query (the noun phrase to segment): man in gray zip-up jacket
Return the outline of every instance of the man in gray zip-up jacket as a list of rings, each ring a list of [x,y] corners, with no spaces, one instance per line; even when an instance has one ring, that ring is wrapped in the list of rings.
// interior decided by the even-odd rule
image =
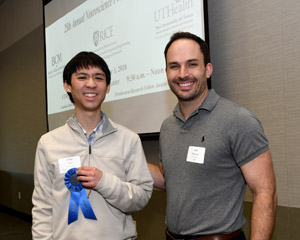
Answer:
[[[110,71],[104,60],[96,54],[89,52],[80,52],[66,66],[64,70],[64,86],[71,100],[75,106],[75,115],[69,119],[65,125],[42,136],[38,143],[35,162],[35,186],[32,199],[34,206],[32,212],[33,220],[32,231],[33,239],[117,239],[135,239],[137,235],[136,228],[131,216],[126,213],[141,210],[150,199],[153,187],[153,181],[149,171],[139,137],[130,130],[111,121],[101,110],[101,105],[110,87]]]

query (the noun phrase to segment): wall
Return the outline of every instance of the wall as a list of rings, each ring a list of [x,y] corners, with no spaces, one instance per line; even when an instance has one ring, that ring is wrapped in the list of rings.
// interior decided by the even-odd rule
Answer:
[[[299,239],[300,230],[295,226],[300,226],[300,163],[299,159],[300,151],[300,83],[299,79],[300,71],[299,65],[300,59],[300,19],[299,14],[300,2],[295,0],[240,1],[236,0],[226,1],[208,0],[211,56],[214,69],[212,80],[212,86],[222,95],[248,108],[256,114],[261,120],[270,143],[276,176],[278,197],[280,206],[278,210],[276,227],[273,239]],[[246,198],[247,202],[251,200],[251,195],[248,190]]]
[[[38,140],[41,135],[46,132],[46,117],[44,67],[44,63],[42,13],[42,2],[37,0],[25,1],[12,0],[14,1],[4,1],[0,6],[0,27],[1,31],[0,46],[0,79],[1,83],[0,94],[0,107],[1,111],[0,122],[0,187],[1,191],[0,198],[0,204],[4,205],[28,214],[31,212],[31,196],[33,188],[33,168],[35,149]],[[23,11],[27,9],[31,11]]]
[[[300,2],[288,0],[272,0],[258,1],[234,0],[228,1],[208,0],[210,47],[214,69],[212,85],[218,93],[250,109],[261,119],[270,142],[276,175],[279,204],[275,231],[272,239],[297,239],[300,233],[300,170],[300,135],[300,110],[299,97],[300,83],[299,79],[300,71],[298,64],[300,60],[300,23],[299,18]],[[38,0],[6,0],[0,6],[0,79],[1,83],[0,94],[0,191],[0,204],[27,214],[31,212],[31,196],[33,188],[33,166],[36,144],[40,136],[46,132],[46,116],[44,70],[44,51],[42,17],[42,3]],[[151,239],[164,239],[165,192],[155,191],[148,205],[142,212],[134,213],[140,237],[144,240]],[[148,161],[157,162],[158,141],[142,141]],[[245,200],[245,215],[249,221],[251,211],[251,195],[248,190]],[[244,229],[248,235],[250,227],[248,222]],[[17,198],[21,191],[21,199]]]

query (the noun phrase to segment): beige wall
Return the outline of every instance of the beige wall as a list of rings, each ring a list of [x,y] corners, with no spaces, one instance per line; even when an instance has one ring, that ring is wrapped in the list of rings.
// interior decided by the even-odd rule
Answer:
[[[298,66],[300,62],[300,2],[296,0],[267,0],[263,1],[229,0],[208,0],[209,30],[211,52],[214,69],[212,85],[220,94],[250,109],[261,119],[270,142],[276,175],[279,200],[279,208],[273,240],[278,239],[295,240],[300,234],[299,226],[300,222],[300,105],[300,70]],[[46,118],[44,64],[44,51],[42,17],[42,5],[40,0],[6,0],[0,6],[0,79],[1,83],[0,94],[0,189],[6,193],[0,195],[0,204],[7,206],[30,215],[34,156],[36,144],[40,136],[46,132]],[[143,211],[134,214],[140,235],[140,239],[163,239],[164,223],[165,193],[155,191],[149,204]],[[144,141],[143,145],[149,162],[157,162],[158,141]],[[248,220],[251,212],[251,194],[247,192],[245,213]],[[245,227],[246,233],[249,234],[249,222]],[[21,199],[17,198],[19,190],[23,193]]]
[[[1,52],[12,45],[19,40],[27,35],[32,31],[38,27],[43,24],[43,19],[42,0],[4,0],[0,1],[3,2],[0,6],[0,25],[1,33],[0,48],[0,52]]]
[[[212,85],[219,93],[247,107],[259,117],[263,124],[266,134],[269,139],[276,173],[279,205],[300,208],[300,112],[300,70],[299,66],[300,60],[300,7],[300,1],[275,0],[265,1],[213,1],[209,0],[209,19],[211,56],[214,69]]]

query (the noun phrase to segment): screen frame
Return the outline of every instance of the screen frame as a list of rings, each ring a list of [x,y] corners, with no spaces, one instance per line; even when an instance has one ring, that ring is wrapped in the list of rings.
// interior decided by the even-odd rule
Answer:
[[[46,104],[46,118],[47,132],[49,132],[48,105],[48,99],[47,94],[48,96],[47,89],[47,76],[46,47],[46,33],[45,12],[45,8],[48,4],[52,2],[52,0],[43,0],[43,27],[44,47],[44,54],[45,74],[45,84]],[[205,42],[209,45],[207,46],[210,47],[209,40],[209,32],[208,11],[208,5],[207,0],[199,0],[203,2],[204,25]],[[158,140],[159,138],[159,132],[150,132],[148,133],[138,133],[138,134],[141,139],[142,140],[147,141]],[[208,87],[210,90],[212,86],[212,82],[210,77],[209,79],[207,79]],[[83,0],[82,3],[86,1],[87,0]]]

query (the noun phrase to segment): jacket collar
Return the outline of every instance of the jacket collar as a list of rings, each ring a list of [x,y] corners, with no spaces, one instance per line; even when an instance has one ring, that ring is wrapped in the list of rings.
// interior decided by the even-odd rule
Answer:
[[[96,136],[95,140],[99,138],[110,134],[117,131],[118,130],[114,123],[109,119],[105,113],[103,113],[102,117],[104,118],[104,122],[102,130],[102,131],[103,132]],[[75,119],[72,117],[70,117],[66,122],[69,127],[74,131],[79,134],[83,134],[82,130],[81,130],[79,125],[77,124]]]

